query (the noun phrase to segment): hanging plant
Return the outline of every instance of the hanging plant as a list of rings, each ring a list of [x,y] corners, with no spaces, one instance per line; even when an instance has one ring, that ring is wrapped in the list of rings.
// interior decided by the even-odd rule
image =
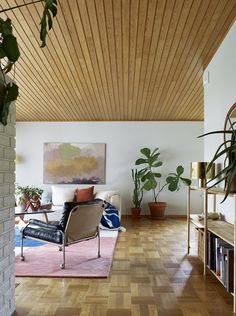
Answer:
[[[20,52],[18,46],[17,40],[13,33],[11,21],[8,17],[5,21],[0,17],[0,121],[4,126],[7,125],[7,120],[9,112],[10,103],[17,100],[18,94],[18,85],[14,82],[7,83],[6,74],[11,71],[16,62],[20,56]],[[38,2],[43,2],[44,6],[43,14],[40,23],[41,27],[40,32],[41,48],[46,47],[46,37],[48,32],[52,27],[52,18],[56,16],[57,12],[57,0],[39,0],[24,4],[20,5],[10,8],[2,10],[0,12],[1,13],[19,8],[20,7],[29,5],[34,4]]]

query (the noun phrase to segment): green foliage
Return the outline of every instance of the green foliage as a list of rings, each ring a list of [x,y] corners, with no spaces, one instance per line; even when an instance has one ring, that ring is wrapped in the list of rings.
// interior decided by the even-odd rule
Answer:
[[[0,121],[4,126],[7,125],[7,119],[8,117],[10,104],[17,99],[18,95],[18,86],[14,83],[7,83],[6,74],[11,71],[12,67],[16,63],[20,56],[20,53],[18,45],[17,40],[13,34],[11,21],[8,17],[5,21],[0,17]],[[46,37],[48,32],[52,27],[52,17],[55,17],[57,13],[57,0],[41,0],[44,4],[44,8],[43,15],[41,21],[40,39],[42,42],[41,47],[44,47],[46,44]],[[33,2],[27,4],[19,5],[13,8],[12,9],[15,9],[22,6],[26,6],[35,3]],[[1,10],[0,13],[5,12],[11,9],[10,7],[9,9]]]
[[[52,18],[56,16],[57,14],[57,0],[44,0],[45,4],[43,13],[40,24],[41,25],[40,36],[40,40],[42,41],[41,45],[41,49],[42,48],[46,46],[46,38],[48,31],[46,30],[50,30],[52,27]]]
[[[15,193],[18,204],[22,204],[23,200],[22,196],[23,194],[27,195],[30,199],[35,195],[37,194],[41,198],[43,191],[42,189],[37,187],[31,186],[22,186],[16,185]]]
[[[140,151],[144,157],[142,157],[136,160],[135,165],[144,165],[144,168],[139,171],[140,179],[143,184],[141,189],[148,191],[153,190],[153,195],[155,202],[157,202],[157,198],[161,191],[167,186],[168,190],[172,191],[179,191],[181,181],[184,184],[189,186],[191,184],[191,180],[187,178],[181,177],[184,172],[184,168],[182,166],[178,166],[175,173],[170,173],[166,179],[165,184],[161,187],[159,180],[162,176],[161,173],[156,171],[156,168],[162,166],[163,162],[159,160],[159,154],[160,156],[159,148],[155,148],[152,152],[149,148],[142,148]],[[159,185],[159,190],[158,188]]]
[[[133,203],[136,208],[140,208],[143,196],[143,191],[141,187],[140,175],[137,169],[132,169],[132,178],[134,183],[133,198],[132,196]]]
[[[209,135],[217,134],[230,135],[230,140],[224,140],[222,144],[218,147],[214,155],[207,168],[207,173],[211,168],[214,162],[215,164],[219,158],[222,157],[224,158],[224,162],[222,170],[215,174],[214,178],[211,179],[206,183],[210,185],[209,188],[211,188],[224,181],[224,186],[225,194],[224,198],[221,203],[223,203],[227,198],[231,190],[232,185],[236,176],[236,131],[234,127],[235,124],[231,124],[229,130],[223,130],[215,131],[204,134],[198,137],[203,137]]]

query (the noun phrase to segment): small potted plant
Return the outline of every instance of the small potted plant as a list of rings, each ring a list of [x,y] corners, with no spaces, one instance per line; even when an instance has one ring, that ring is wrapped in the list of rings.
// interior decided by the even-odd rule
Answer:
[[[140,218],[141,210],[141,204],[143,196],[143,191],[141,187],[141,184],[140,175],[137,169],[132,169],[132,177],[134,184],[133,194],[132,199],[134,205],[131,209],[132,216],[135,218]]]
[[[24,186],[16,185],[15,196],[16,194],[17,205],[19,206],[24,210],[26,206],[28,201],[33,198],[33,196],[37,195],[41,198],[43,191],[42,189],[37,187],[31,186]]]
[[[191,180],[187,178],[182,177],[184,170],[183,166],[178,166],[175,173],[170,173],[165,180],[164,184],[162,184],[157,180],[162,177],[161,173],[157,172],[155,168],[162,166],[163,162],[159,160],[160,153],[158,152],[159,148],[155,148],[152,152],[149,148],[142,148],[140,151],[144,157],[137,159],[135,163],[137,165],[144,165],[143,169],[140,170],[139,173],[142,184],[142,189],[148,191],[152,190],[153,194],[153,201],[148,203],[151,215],[151,218],[162,218],[164,215],[166,206],[166,202],[158,202],[157,199],[159,195],[166,186],[169,191],[173,192],[179,190],[181,182],[188,186],[191,184]]]

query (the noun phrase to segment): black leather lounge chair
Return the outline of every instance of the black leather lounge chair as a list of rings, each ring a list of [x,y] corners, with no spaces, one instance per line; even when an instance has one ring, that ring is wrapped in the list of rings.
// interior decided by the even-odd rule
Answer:
[[[24,243],[24,238],[29,238],[48,242],[59,246],[59,250],[62,250],[63,257],[60,266],[63,270],[65,267],[65,246],[86,240],[98,237],[98,257],[100,257],[100,235],[99,226],[103,211],[103,205],[102,201],[101,201],[87,205],[77,205],[74,203],[66,202],[64,205],[64,211],[59,222],[55,222],[50,224],[32,218],[22,231],[21,242],[21,260],[24,261],[23,249]]]

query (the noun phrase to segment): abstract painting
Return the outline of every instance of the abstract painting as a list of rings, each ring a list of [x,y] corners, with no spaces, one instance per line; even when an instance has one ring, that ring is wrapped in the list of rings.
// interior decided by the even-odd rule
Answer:
[[[101,143],[44,143],[44,183],[47,184],[105,184],[105,144]]]

